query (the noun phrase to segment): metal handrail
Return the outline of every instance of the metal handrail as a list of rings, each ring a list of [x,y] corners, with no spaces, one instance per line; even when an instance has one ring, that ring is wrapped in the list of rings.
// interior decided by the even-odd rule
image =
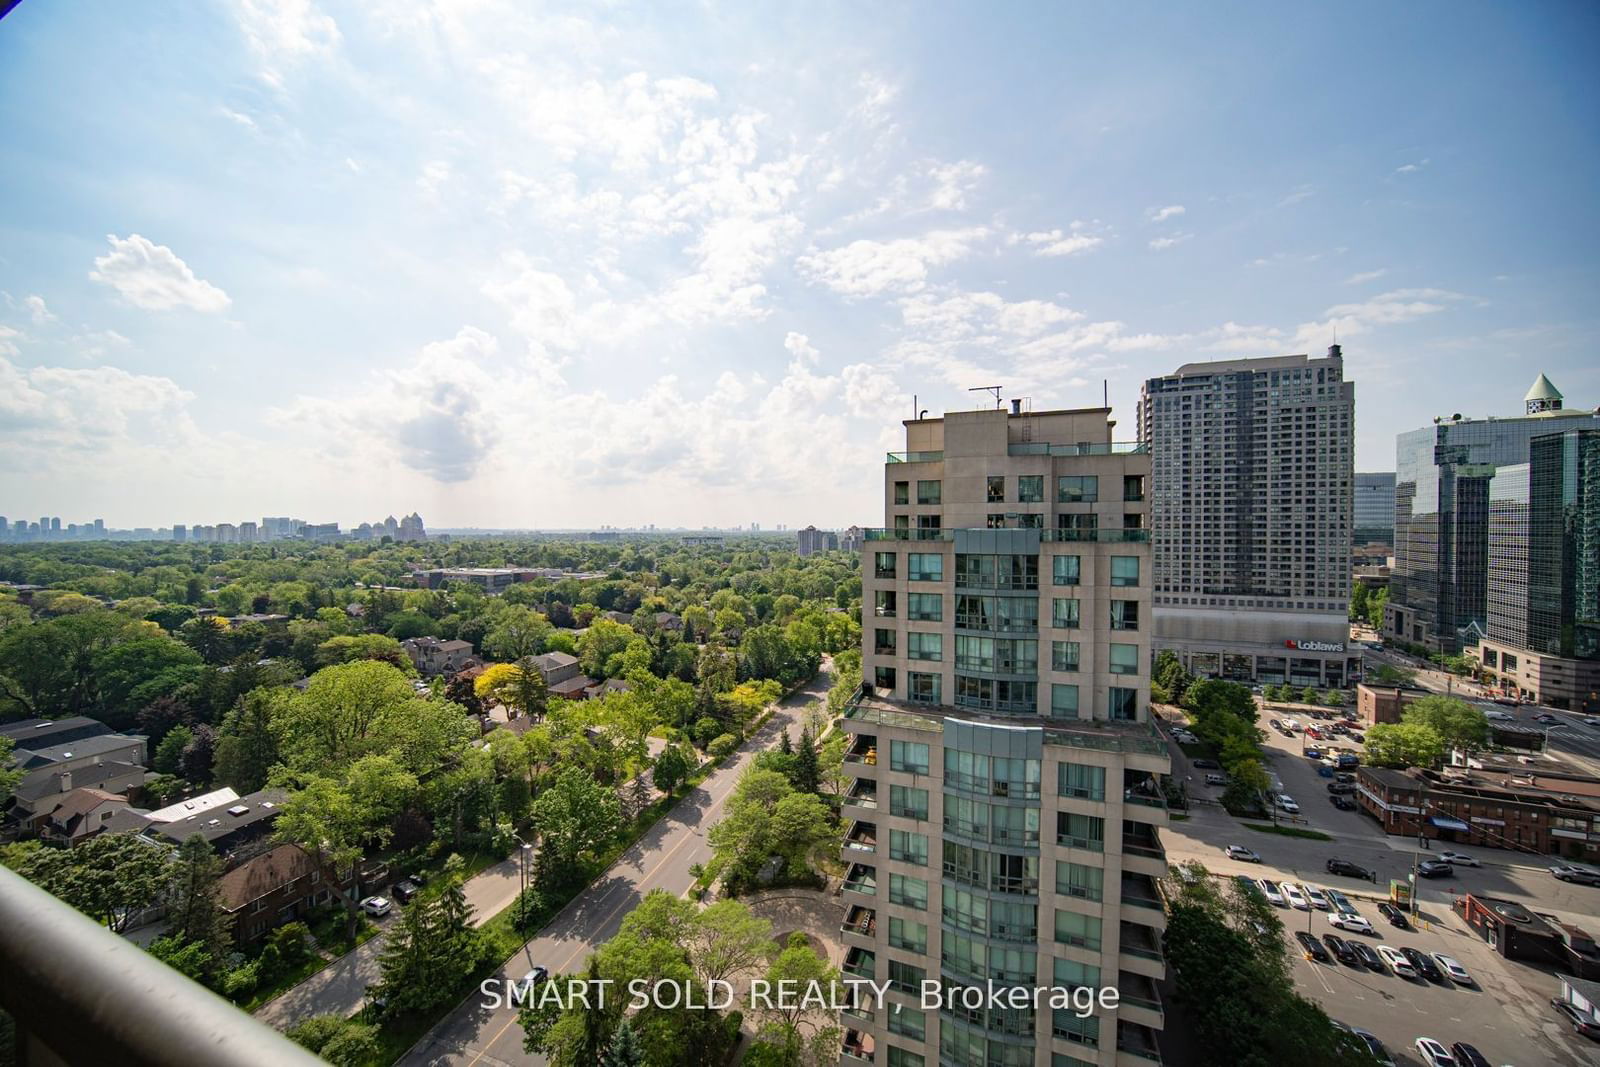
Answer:
[[[203,1065],[210,1067],[320,1067],[321,1059],[12,871],[0,867],[0,1004],[12,1015],[19,1033],[19,1047],[35,1050],[31,1062],[102,1063],[148,1067]]]

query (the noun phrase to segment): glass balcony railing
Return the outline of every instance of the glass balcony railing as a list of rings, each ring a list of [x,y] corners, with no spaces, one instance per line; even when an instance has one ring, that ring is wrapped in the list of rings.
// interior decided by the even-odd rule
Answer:
[[[945,454],[941,451],[920,451],[890,452],[886,454],[886,463],[890,464],[914,462],[933,462],[942,461]]]
[[[1036,456],[1043,455],[1068,457],[1125,454],[1144,454],[1149,450],[1144,442],[1089,442],[1069,444],[1052,444],[1045,442],[1013,442],[1008,445],[1008,456]]]
[[[864,539],[868,541],[953,541],[953,531],[939,528],[868,528],[863,530]]]
[[[1048,542],[1142,543],[1150,542],[1152,532],[1148,529],[1127,529],[1105,528],[1083,529],[1058,529],[1040,529],[1041,540]]]

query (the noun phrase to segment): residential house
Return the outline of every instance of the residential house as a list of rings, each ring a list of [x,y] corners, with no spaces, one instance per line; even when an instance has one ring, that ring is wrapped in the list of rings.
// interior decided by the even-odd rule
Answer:
[[[13,792],[14,802],[7,819],[21,830],[36,831],[73,789],[92,788],[123,796],[145,784],[146,739],[142,736],[116,734],[100,722],[80,716],[53,722],[34,719],[8,725],[0,731],[15,742],[11,765],[25,773]]]
[[[209,843],[215,852],[230,862],[237,862],[259,851],[269,838],[286,796],[281,790],[267,789],[250,794],[223,799],[210,806],[191,811],[178,818],[151,821],[146,836],[176,848],[192,836],[199,835]]]
[[[419,673],[426,677],[433,677],[443,674],[454,674],[472,665],[474,661],[474,651],[471,642],[460,640],[441,640],[435,637],[427,636],[404,640],[401,644]]]
[[[73,846],[106,829],[114,815],[129,809],[129,800],[124,796],[95,788],[75,788],[62,796],[60,801],[41,826],[41,836],[45,841]]]
[[[348,881],[336,886],[319,868],[314,858],[296,845],[281,844],[246,861],[224,875],[219,882],[223,911],[232,918],[234,939],[242,945],[257,941],[271,930],[302,917],[315,907],[335,901],[335,894],[348,889]]]
[[[579,676],[579,662],[576,657],[566,653],[557,651],[533,657],[533,662],[543,678],[547,687],[553,692],[558,684]]]
[[[682,617],[674,612],[666,611],[656,612],[654,617],[657,630],[676,632],[682,631],[684,625]]]

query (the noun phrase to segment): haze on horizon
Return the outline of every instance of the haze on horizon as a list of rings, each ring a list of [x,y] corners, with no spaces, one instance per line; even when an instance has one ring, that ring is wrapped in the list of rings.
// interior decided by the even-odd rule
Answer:
[[[147,527],[288,515],[349,525],[417,509],[431,528],[873,524],[881,510],[880,462],[914,408],[965,409],[992,383],[1040,408],[1098,405],[1107,380],[1120,436],[1133,437],[1139,383],[1192,360],[1324,351],[1338,334],[1357,393],[1357,470],[1393,470],[1394,435],[1443,414],[1514,414],[1540,370],[1580,409],[1600,404],[1600,363],[1595,357],[1600,11],[1579,4],[1538,9],[1361,3],[1303,10],[1258,3],[1144,14],[1083,4],[954,10],[908,5],[704,5],[664,14],[647,5],[530,5],[507,0],[243,1],[174,6],[23,3],[0,23],[0,174],[0,434],[0,514]]]

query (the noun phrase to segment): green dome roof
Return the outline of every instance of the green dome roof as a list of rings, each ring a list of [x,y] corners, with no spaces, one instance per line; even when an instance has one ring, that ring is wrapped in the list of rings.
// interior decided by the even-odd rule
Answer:
[[[1541,373],[1526,395],[1524,401],[1547,400],[1558,400],[1563,398],[1563,394],[1555,387],[1545,374]]]

